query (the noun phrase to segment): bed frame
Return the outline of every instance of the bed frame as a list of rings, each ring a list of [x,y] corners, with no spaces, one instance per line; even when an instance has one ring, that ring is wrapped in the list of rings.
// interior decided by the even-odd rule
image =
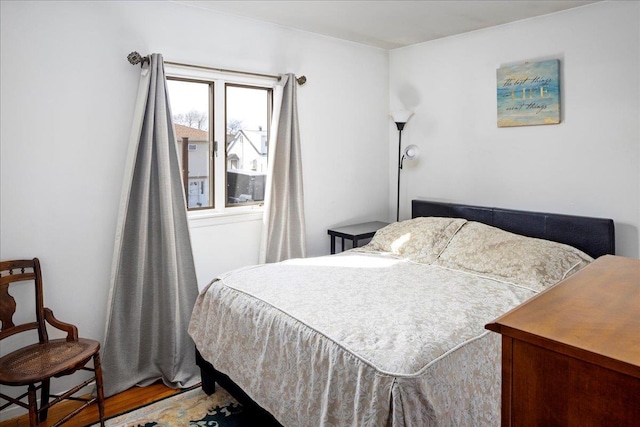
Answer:
[[[560,214],[532,212],[422,200],[412,200],[412,218],[434,216],[460,218],[483,223],[525,236],[555,241],[573,246],[595,258],[603,255],[615,253],[614,220]],[[200,367],[203,391],[211,395],[215,390],[216,381],[237,399],[255,418],[257,424],[262,425],[276,426],[280,425],[269,413],[260,407],[239,387],[226,375],[218,371],[196,351],[196,363]]]

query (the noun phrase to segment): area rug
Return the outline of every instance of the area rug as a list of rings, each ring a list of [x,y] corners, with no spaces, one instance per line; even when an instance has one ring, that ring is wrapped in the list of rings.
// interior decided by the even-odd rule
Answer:
[[[105,423],[107,427],[177,427],[204,426],[227,427],[249,427],[263,424],[256,418],[256,414],[247,410],[232,397],[228,392],[216,384],[216,391],[210,396],[206,395],[200,387],[172,396],[124,414],[109,418]],[[99,426],[98,422],[90,427]]]

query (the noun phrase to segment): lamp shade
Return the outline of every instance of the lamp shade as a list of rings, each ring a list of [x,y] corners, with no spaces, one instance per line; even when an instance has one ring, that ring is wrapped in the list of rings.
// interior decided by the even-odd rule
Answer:
[[[414,160],[418,158],[420,153],[418,146],[414,145],[410,145],[405,148],[404,153],[404,157],[408,160]]]
[[[391,113],[392,119],[393,117],[394,122],[399,123],[404,123],[408,122],[409,118],[414,114],[412,111],[406,110],[399,110]]]

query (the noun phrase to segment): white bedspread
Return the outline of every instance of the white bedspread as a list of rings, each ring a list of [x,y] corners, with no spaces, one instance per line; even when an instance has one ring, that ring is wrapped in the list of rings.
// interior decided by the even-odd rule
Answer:
[[[255,401],[270,412],[286,427],[307,426],[498,426],[500,422],[500,337],[485,330],[484,325],[535,294],[530,289],[468,273],[381,255],[351,251],[344,254],[250,267],[230,272],[213,281],[199,296],[191,320],[189,331],[203,357],[229,376]]]

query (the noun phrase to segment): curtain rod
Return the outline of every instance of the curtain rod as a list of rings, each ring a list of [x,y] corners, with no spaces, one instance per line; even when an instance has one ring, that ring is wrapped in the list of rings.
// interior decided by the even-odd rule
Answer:
[[[169,65],[185,67],[204,70],[220,72],[239,74],[260,77],[272,78],[280,81],[280,76],[250,72],[218,68],[174,62],[164,61],[164,63]],[[149,57],[140,55],[137,51],[132,51],[127,57],[128,61],[133,65],[140,63],[142,67],[145,62],[149,62]],[[306,76],[295,77],[299,85],[303,85],[307,82]]]

